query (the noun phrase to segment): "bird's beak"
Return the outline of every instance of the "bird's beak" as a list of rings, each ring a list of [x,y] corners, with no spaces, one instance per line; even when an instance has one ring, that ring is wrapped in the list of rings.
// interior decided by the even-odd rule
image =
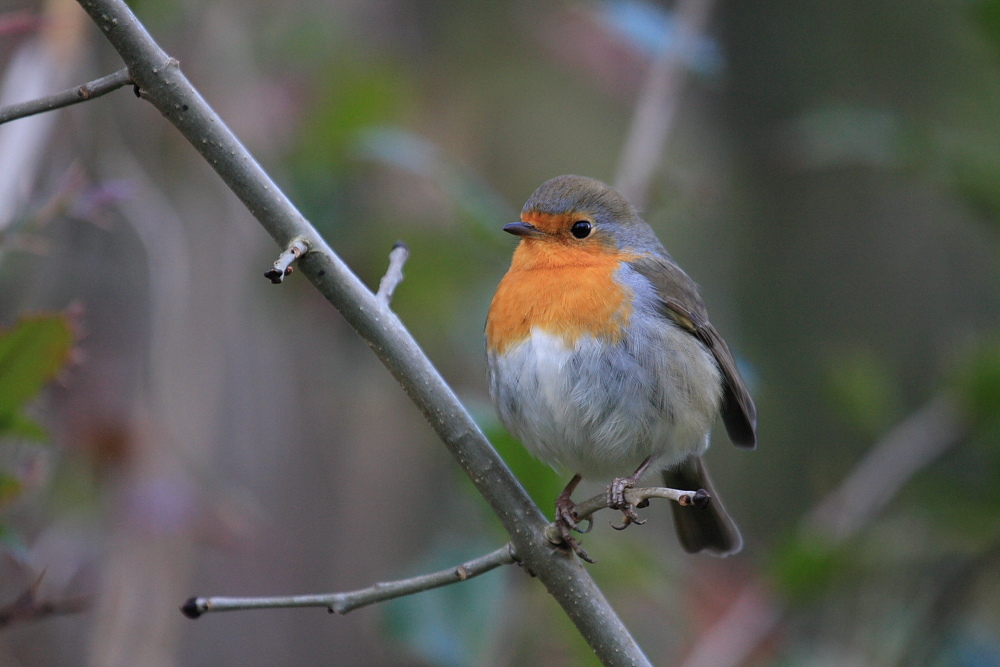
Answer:
[[[542,236],[543,232],[529,223],[523,222],[515,222],[504,225],[503,229],[504,231],[517,236],[532,238],[538,238]]]

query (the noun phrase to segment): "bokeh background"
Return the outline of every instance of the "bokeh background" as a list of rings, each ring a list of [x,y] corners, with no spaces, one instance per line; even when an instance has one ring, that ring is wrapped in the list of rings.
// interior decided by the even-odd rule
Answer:
[[[736,352],[760,409],[759,450],[739,453],[719,428],[709,463],[747,542],[743,554],[721,561],[680,551],[665,506],[650,507],[648,524],[617,534],[601,516],[584,544],[598,562],[589,568],[655,665],[1000,665],[1000,227],[1000,0],[684,1],[708,18],[699,40],[678,40],[677,7],[645,0],[577,2],[144,0],[132,4],[155,37],[336,250],[369,285],[376,286],[396,238],[412,249],[393,306],[546,512],[565,479],[529,459],[496,422],[487,397],[482,331],[487,306],[516,242],[500,230],[540,182],[565,172],[619,181],[634,157],[626,148],[640,100],[657,82],[657,65],[674,58],[683,77],[649,183],[633,193],[670,252],[700,284],[714,322]],[[54,362],[43,390],[22,392],[0,427],[0,665],[590,665],[592,654],[539,584],[517,569],[340,617],[313,610],[242,612],[185,620],[176,609],[190,595],[261,595],[346,590],[451,565],[503,544],[501,528],[401,390],[337,313],[297,274],[277,288],[262,277],[278,250],[210,168],[152,107],[125,89],[77,107],[0,126],[0,323],[10,336],[18,322],[66,322],[73,341],[36,346]],[[60,90],[121,68],[120,61],[73,0],[4,0],[0,10],[0,96],[4,104]],[[63,612],[29,617],[44,602]],[[17,384],[7,363],[0,380]]]

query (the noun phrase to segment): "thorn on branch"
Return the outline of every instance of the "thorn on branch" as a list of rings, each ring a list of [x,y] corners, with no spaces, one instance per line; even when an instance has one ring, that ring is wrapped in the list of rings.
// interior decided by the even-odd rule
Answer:
[[[388,306],[395,290],[403,279],[403,266],[408,259],[409,251],[407,245],[402,241],[397,241],[393,247],[389,254],[389,266],[385,274],[381,279],[376,296],[384,305]]]
[[[308,250],[308,246],[305,240],[301,238],[296,238],[291,242],[286,250],[279,255],[278,259],[274,262],[273,267],[263,274],[274,284],[282,283],[285,277],[293,272],[292,263],[305,254]]]

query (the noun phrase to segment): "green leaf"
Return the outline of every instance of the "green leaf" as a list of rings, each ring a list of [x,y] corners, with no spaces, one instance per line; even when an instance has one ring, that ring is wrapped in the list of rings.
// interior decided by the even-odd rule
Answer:
[[[771,560],[771,573],[776,583],[789,599],[800,603],[817,597],[825,591],[835,576],[845,565],[844,547],[834,547],[810,536],[794,538],[776,551]]]
[[[15,476],[5,472],[0,472],[0,508],[4,507],[20,496],[23,490],[23,483]]]
[[[1000,335],[995,335],[980,342],[966,354],[965,358],[959,363],[953,380],[967,413],[978,427],[1000,423]]]
[[[73,343],[73,334],[69,319],[65,314],[25,317],[12,328],[0,332],[0,436],[14,435],[36,437],[41,436],[42,430],[21,413],[23,406],[37,395],[42,388],[57,375],[68,359]]]

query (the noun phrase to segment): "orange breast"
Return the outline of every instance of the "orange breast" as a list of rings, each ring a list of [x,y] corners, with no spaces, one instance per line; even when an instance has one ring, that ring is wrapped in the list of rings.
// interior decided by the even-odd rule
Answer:
[[[632,256],[599,248],[585,248],[554,240],[523,239],[515,252],[511,268],[501,281],[491,304],[486,325],[487,344],[491,351],[502,354],[508,347],[525,339],[536,326],[571,343],[586,335],[618,342],[631,313],[631,291],[613,279],[620,263]]]

